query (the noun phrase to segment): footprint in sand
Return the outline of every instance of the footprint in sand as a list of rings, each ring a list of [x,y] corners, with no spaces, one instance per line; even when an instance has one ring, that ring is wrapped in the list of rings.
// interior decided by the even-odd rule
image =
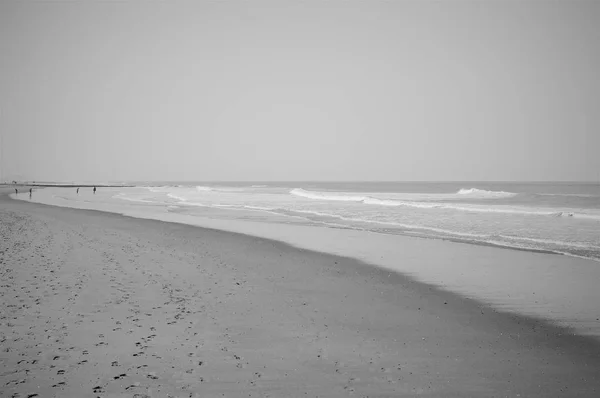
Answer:
[[[132,384],[125,388],[125,390],[127,390],[141,386],[139,382],[136,382]]]

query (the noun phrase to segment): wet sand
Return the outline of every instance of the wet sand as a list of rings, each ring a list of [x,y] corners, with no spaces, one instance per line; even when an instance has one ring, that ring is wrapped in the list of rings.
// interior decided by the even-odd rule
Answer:
[[[534,319],[498,312],[477,302],[355,260],[298,249],[282,243],[232,233],[99,212],[54,207],[18,201],[1,196],[0,203],[0,397],[136,397],[214,397],[269,396],[273,397],[412,396],[445,397],[600,397],[600,345],[595,338],[574,335],[571,331]]]

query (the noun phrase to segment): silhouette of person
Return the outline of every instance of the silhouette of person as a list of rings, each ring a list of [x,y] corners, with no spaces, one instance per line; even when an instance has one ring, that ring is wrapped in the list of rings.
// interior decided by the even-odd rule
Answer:
[[[76,193],[77,191],[77,195],[79,192],[79,188],[78,186]]]
[[[32,195],[32,189],[31,187],[29,191],[30,195],[29,195],[31,199]]]
[[[93,192],[95,195],[96,191],[96,187],[93,188]]]
[[[15,190],[16,195],[18,195],[18,190],[16,187]]]

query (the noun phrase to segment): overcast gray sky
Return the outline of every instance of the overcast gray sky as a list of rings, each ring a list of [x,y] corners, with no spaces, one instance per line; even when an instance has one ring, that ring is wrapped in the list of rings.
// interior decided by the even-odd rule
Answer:
[[[600,2],[556,1],[405,2],[401,1],[145,2],[27,2],[4,0],[0,2],[0,127],[5,178],[48,180],[599,180],[600,170]]]

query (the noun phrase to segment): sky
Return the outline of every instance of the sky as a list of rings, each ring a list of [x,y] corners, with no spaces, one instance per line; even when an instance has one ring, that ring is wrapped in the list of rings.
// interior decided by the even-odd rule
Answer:
[[[0,121],[2,178],[45,181],[272,181],[279,180],[432,181],[600,181],[600,2],[592,1],[308,1],[42,2],[0,1]]]

